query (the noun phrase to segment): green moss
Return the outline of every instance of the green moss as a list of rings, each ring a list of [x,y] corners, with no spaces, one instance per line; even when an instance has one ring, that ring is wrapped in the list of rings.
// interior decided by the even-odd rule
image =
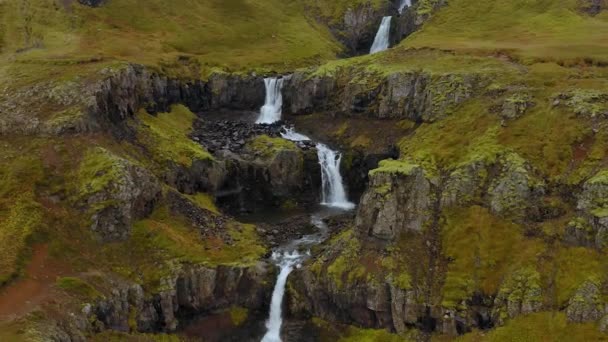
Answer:
[[[138,130],[138,138],[150,151],[153,159],[157,161],[160,165],[167,165],[167,163],[174,163],[181,166],[190,167],[194,161],[210,160],[213,157],[201,146],[188,137],[191,132],[193,122],[196,116],[183,105],[173,106],[170,113],[160,113],[156,115],[150,115],[141,110],[136,117],[144,124]]]
[[[578,115],[584,116],[589,118],[593,118],[605,115],[608,110],[608,94],[597,90],[583,89],[575,89],[565,94],[561,94],[555,97],[558,98],[565,98],[565,104],[575,112]]]
[[[320,330],[320,341],[327,341],[350,342],[406,342],[419,340],[415,333],[409,333],[405,335],[400,335],[394,334],[382,329],[365,329],[352,326],[339,325],[332,322],[328,322],[314,316],[312,319],[313,324]]]
[[[161,279],[173,273],[181,263],[196,264],[212,267],[220,265],[245,267],[253,265],[261,259],[266,252],[266,248],[262,244],[253,225],[242,224],[229,220],[222,226],[206,228],[221,231],[226,234],[227,238],[220,236],[207,236],[203,239],[199,230],[193,227],[192,223],[185,219],[170,212],[166,206],[160,204],[150,217],[134,224],[131,237],[128,241],[107,245],[99,252],[106,258],[106,262],[113,271],[143,284],[146,289],[152,291],[162,288]]]
[[[484,333],[476,332],[467,334],[457,339],[460,342],[490,342],[523,341],[548,341],[552,342],[565,341],[604,341],[608,338],[593,324],[574,324],[568,323],[564,313],[552,312],[542,312],[518,317],[509,321],[506,325]]]
[[[198,193],[194,195],[186,195],[191,201],[195,203],[200,207],[210,211],[213,213],[218,214],[220,213],[219,210],[216,205],[215,202],[214,198],[210,195],[205,193]]]
[[[608,265],[604,261],[602,254],[594,250],[581,247],[576,248],[560,248],[555,258],[555,265],[556,273],[553,280],[555,286],[557,305],[562,306],[571,298],[579,287],[589,278],[600,279],[604,279],[605,270]]]
[[[348,230],[347,232],[341,235],[335,242],[342,246],[340,254],[327,266],[327,274],[340,289],[347,284],[352,284],[355,280],[364,278],[366,274],[365,268],[360,265],[358,261],[359,259],[361,246],[357,238],[353,235],[352,230]]]
[[[453,308],[458,307],[462,301],[468,298],[477,290],[488,295],[496,294],[503,279],[511,272],[537,263],[537,255],[545,249],[542,241],[524,238],[521,227],[494,216],[485,208],[474,206],[466,209],[459,208],[451,210],[446,213],[446,223],[442,230],[443,252],[453,261],[449,264],[443,291],[443,306]]]
[[[346,336],[339,339],[338,342],[405,342],[409,340],[395,334],[392,334],[385,330],[365,329],[352,327],[348,329]]]
[[[270,137],[266,135],[255,136],[249,143],[248,141],[247,147],[249,150],[258,154],[265,159],[272,159],[279,153],[283,151],[294,151],[299,152],[299,150],[294,142],[281,138]]]
[[[249,313],[248,309],[239,307],[234,307],[229,310],[230,317],[234,326],[239,326],[241,325],[247,320]]]
[[[56,284],[57,287],[65,291],[72,296],[76,296],[82,299],[89,300],[95,300],[104,296],[87,282],[79,278],[73,277],[62,277],[57,279]]]
[[[120,185],[124,180],[125,164],[123,160],[106,149],[101,147],[95,147],[87,150],[84,155],[76,175],[78,182],[74,184],[78,199],[84,199],[102,191],[107,190]]]
[[[412,172],[419,168],[419,165],[413,164],[406,161],[389,159],[390,160],[384,160],[379,163],[379,167],[369,172],[369,175],[372,176],[379,173],[400,174],[408,176],[412,174]]]
[[[127,333],[112,331],[105,331],[98,334],[94,334],[91,338],[91,342],[180,342],[185,341],[180,336],[173,334],[153,334],[131,333]]]

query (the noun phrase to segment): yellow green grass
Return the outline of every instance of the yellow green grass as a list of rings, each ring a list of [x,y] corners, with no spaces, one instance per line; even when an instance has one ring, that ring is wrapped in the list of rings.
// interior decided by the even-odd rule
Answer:
[[[525,267],[536,265],[538,256],[545,248],[543,242],[538,240],[525,238],[520,226],[494,216],[485,208],[475,206],[465,209],[454,209],[446,214],[446,224],[442,229],[443,253],[452,260],[449,264],[443,291],[443,306],[448,307],[458,307],[461,301],[470,297],[476,290],[488,295],[497,293],[503,279],[510,273]]]
[[[0,30],[3,52],[8,53],[20,51],[19,58],[31,60],[70,60],[94,57],[106,59],[125,60],[158,66],[175,63],[177,55],[195,56],[196,62],[201,68],[218,67],[230,70],[266,66],[281,69],[323,61],[334,57],[340,48],[332,39],[327,29],[317,25],[306,17],[301,3],[276,0],[213,0],[201,2],[182,0],[167,2],[159,0],[146,1],[142,0],[111,1],[99,8],[90,8],[75,2],[57,2],[50,0],[8,0],[3,4]]]
[[[525,60],[581,60],[586,58],[605,62],[608,55],[608,44],[604,38],[608,32],[608,18],[604,12],[594,18],[580,12],[581,1],[576,0],[555,1],[539,0],[497,0],[480,2],[475,0],[454,0],[437,12],[423,28],[400,45],[404,47],[432,47],[478,53],[484,53],[496,51],[503,51]]]
[[[505,326],[497,328],[489,332],[482,333],[478,332],[469,333],[457,339],[458,342],[548,342],[553,342],[570,341],[574,342],[595,341],[608,341],[608,336],[600,332],[598,328],[593,324],[572,324],[567,322],[565,314],[556,312],[542,312],[518,317],[508,322]]]
[[[151,157],[161,165],[173,164],[174,163],[186,167],[190,167],[194,161],[201,161],[213,158],[203,147],[192,140],[188,136],[192,130],[192,124],[196,117],[189,109],[182,105],[176,105],[171,108],[171,112],[167,113],[159,113],[155,115],[151,115],[142,110],[136,115],[142,124],[138,129],[138,138],[147,148],[151,154]]]

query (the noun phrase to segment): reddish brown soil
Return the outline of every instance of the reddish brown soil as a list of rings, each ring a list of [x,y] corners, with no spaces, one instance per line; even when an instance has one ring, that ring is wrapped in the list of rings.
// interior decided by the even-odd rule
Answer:
[[[57,263],[50,260],[48,250],[48,245],[33,245],[33,254],[30,263],[27,267],[24,277],[9,285],[0,291],[0,320],[7,320],[19,317],[27,313],[50,298],[50,294],[57,277],[67,273],[66,269]]]

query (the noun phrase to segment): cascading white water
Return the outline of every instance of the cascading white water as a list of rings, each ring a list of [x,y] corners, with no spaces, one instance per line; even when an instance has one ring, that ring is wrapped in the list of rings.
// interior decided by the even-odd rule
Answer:
[[[328,228],[320,215],[312,215],[311,222],[318,230],[317,234],[306,235],[299,239],[294,240],[280,251],[273,252],[272,259],[280,270],[272,295],[269,318],[266,323],[267,331],[260,342],[281,342],[280,334],[282,323],[282,305],[286,284],[289,274],[303,262],[306,258],[310,256],[310,252],[303,254],[298,253],[298,249],[313,246],[326,238]],[[355,205],[347,200],[339,169],[341,159],[341,155],[330,149],[325,145],[318,142],[317,146],[319,161],[322,171],[322,185],[323,205],[348,210],[352,209]],[[311,141],[309,137],[297,132],[291,127],[283,127],[282,138],[296,142]]]
[[[292,141],[296,142],[307,141],[312,140],[308,137],[295,131],[293,127],[287,128],[288,127],[284,127],[282,128],[286,131],[281,133],[282,138]]]
[[[283,100],[281,91],[283,86],[284,80],[283,78],[265,78],[264,80],[266,92],[265,103],[260,111],[260,115],[256,122],[258,124],[271,124],[280,120],[282,112],[282,106]]]
[[[269,318],[266,324],[267,332],[262,339],[262,342],[281,342],[280,333],[282,322],[282,304],[287,278],[296,266],[297,267],[304,257],[296,251],[290,252],[292,253],[286,252],[282,253],[274,252],[272,256],[273,259],[280,268],[280,272],[272,295]]]
[[[411,0],[401,0],[400,3],[398,10],[399,14],[402,14],[404,9],[407,7],[411,7]]]
[[[322,204],[328,206],[349,210],[355,208],[354,204],[348,201],[344,187],[342,177],[340,173],[340,165],[342,156],[325,145],[320,143],[319,142],[316,146],[318,153],[319,162],[321,166],[322,176]]]
[[[392,16],[387,16],[383,18],[383,19],[376,35],[372,46],[370,52],[372,54],[386,50],[389,46],[390,28]]]

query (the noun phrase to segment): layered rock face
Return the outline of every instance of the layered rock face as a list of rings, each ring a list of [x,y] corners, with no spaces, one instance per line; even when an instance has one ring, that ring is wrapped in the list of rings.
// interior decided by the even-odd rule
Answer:
[[[430,219],[432,200],[431,182],[425,177],[423,169],[416,165],[403,165],[393,166],[389,160],[380,163],[380,168],[370,172],[370,181],[368,189],[362,197],[357,215],[356,224],[357,228],[363,235],[385,240],[392,240],[406,231],[420,232],[425,222]]]
[[[177,267],[173,276],[163,279],[160,291],[152,294],[145,293],[140,285],[117,280],[112,282],[112,289],[109,295],[99,302],[84,304],[81,310],[70,312],[51,329],[46,328],[47,333],[52,334],[55,341],[87,341],[86,334],[110,330],[126,332],[174,332],[180,325],[180,319],[236,306],[257,310],[264,309],[269,300],[268,296],[272,289],[272,275],[267,264],[262,263],[249,267],[211,267],[182,265]]]
[[[339,69],[332,75],[317,75],[297,72],[285,86],[284,93],[285,111],[292,114],[304,114],[316,111],[330,111],[339,115],[385,119],[395,118],[429,122],[438,120],[449,114],[450,107],[460,103],[470,97],[486,82],[476,75],[451,75],[435,76],[421,72],[395,73],[385,76],[354,68]],[[368,81],[350,82],[354,77]]]

